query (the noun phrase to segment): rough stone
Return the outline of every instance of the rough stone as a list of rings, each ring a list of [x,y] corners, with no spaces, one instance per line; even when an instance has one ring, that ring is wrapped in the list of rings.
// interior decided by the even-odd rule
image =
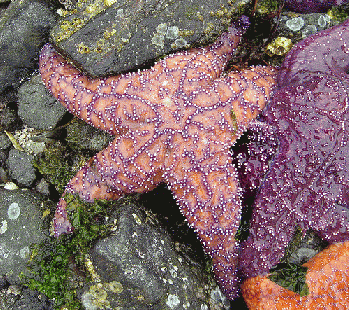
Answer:
[[[67,135],[66,140],[69,142],[75,144],[76,148],[83,149],[88,149],[94,151],[99,151],[106,147],[113,139],[113,136],[84,122],[77,119],[74,119],[67,127]]]
[[[188,260],[174,251],[174,244],[166,233],[157,227],[136,205],[127,203],[118,210],[117,215],[111,216],[111,219],[116,218],[117,228],[111,236],[98,241],[90,253],[91,260],[95,271],[93,278],[97,281],[88,284],[85,288],[81,298],[83,304],[86,309],[94,309],[99,305],[106,307],[124,309],[146,309],[150,308],[159,310],[174,309],[229,309],[229,303],[221,292],[221,296],[225,301],[225,306],[221,304],[222,300],[217,300],[215,294],[211,295],[208,291],[210,284],[204,279],[202,266],[190,264]],[[217,290],[218,286],[214,284],[210,289]]]
[[[211,41],[230,24],[230,11],[234,8],[225,1],[221,0],[211,1],[191,0],[173,1],[169,0],[131,1],[124,0],[120,1],[79,1],[75,11],[65,11],[59,24],[52,29],[51,35],[57,47],[66,53],[90,75],[95,76],[118,73],[133,70],[146,62],[160,56],[191,45],[195,43],[206,44]]]
[[[35,169],[32,163],[34,157],[31,155],[13,148],[10,150],[8,160],[8,167],[10,172],[10,176],[14,179],[21,185],[29,187],[33,182],[36,178]]]
[[[36,63],[35,59],[48,34],[49,30],[53,24],[55,19],[53,14],[49,8],[42,1],[25,0],[21,1],[12,1],[8,8],[2,14],[0,20],[0,93],[8,86],[18,86],[21,80],[30,74],[35,67]]]
[[[41,79],[41,75],[35,75],[28,81],[22,84],[18,91],[18,113],[23,122],[29,126],[38,129],[51,129],[55,127],[58,122],[66,112],[66,109],[48,92]]]
[[[41,229],[42,215],[39,208],[41,203],[41,197],[29,191],[20,189],[11,191],[0,188],[0,274],[5,275],[7,280],[12,284],[20,283],[18,276],[26,267],[26,264],[30,254],[30,245],[44,240],[45,236]]]

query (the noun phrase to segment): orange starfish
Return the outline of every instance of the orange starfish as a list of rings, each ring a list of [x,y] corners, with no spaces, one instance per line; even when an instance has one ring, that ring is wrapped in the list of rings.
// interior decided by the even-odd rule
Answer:
[[[269,310],[280,309],[314,310],[323,309],[329,310],[342,309],[349,309],[349,292],[348,288],[349,274],[349,241],[330,245],[328,248],[319,253],[302,266],[309,267],[306,276],[306,281],[309,290],[309,294],[301,297],[300,295],[284,288],[269,280],[267,276],[257,276],[246,280],[242,285],[242,292],[249,309]]]
[[[40,57],[40,70],[43,81],[57,99],[71,112],[87,122],[116,136],[115,140],[105,149],[92,158],[69,183],[64,192],[78,193],[83,200],[90,201],[97,199],[116,199],[127,193],[149,191],[163,181],[167,183],[189,223],[196,230],[206,250],[213,257],[213,267],[218,280],[228,298],[236,297],[237,290],[236,263],[238,245],[234,237],[240,221],[240,193],[236,171],[231,161],[229,148],[265,106],[275,82],[276,70],[270,67],[253,67],[240,72],[232,72],[225,76],[221,75],[234,50],[238,46],[243,30],[231,26],[213,45],[171,55],[160,61],[148,70],[100,79],[92,79],[83,75],[48,44],[43,47]],[[66,202],[60,198],[55,217],[55,232],[57,236],[72,230],[66,211]]]

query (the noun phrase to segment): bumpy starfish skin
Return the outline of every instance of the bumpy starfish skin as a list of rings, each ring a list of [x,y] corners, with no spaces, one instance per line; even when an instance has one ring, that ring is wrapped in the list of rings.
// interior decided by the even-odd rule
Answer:
[[[278,75],[278,83],[280,87],[273,96],[273,100],[263,113],[268,124],[275,127],[280,144],[278,152],[256,199],[251,222],[250,236],[243,246],[240,264],[244,275],[249,277],[267,273],[269,269],[279,261],[297,226],[305,230],[312,229],[318,232],[320,236],[330,242],[336,242],[349,239],[349,211],[348,207],[349,179],[349,77],[346,72],[349,61],[349,20],[342,24],[307,38],[295,46],[286,57]]]
[[[270,163],[278,148],[278,141],[276,135],[273,131],[273,127],[261,121],[252,121],[246,134],[248,142],[240,145],[236,144],[232,149],[233,163],[237,168],[239,179],[241,189],[242,187],[244,199],[248,201],[254,198],[269,168]]]
[[[332,6],[336,6],[341,5],[348,2],[348,0],[301,0],[303,1],[295,0],[285,0],[285,7],[290,10],[301,13],[308,13],[325,12],[331,8]]]
[[[228,33],[223,34],[216,43],[206,48],[195,49],[170,55],[145,71],[101,79],[91,79],[81,74],[49,45],[44,46],[40,56],[40,70],[44,83],[69,111],[91,124],[116,135],[115,140],[86,164],[69,183],[65,192],[77,193],[86,201],[97,199],[116,199],[127,193],[150,191],[162,181],[166,182],[174,194],[182,212],[200,237],[207,252],[212,256],[215,275],[228,298],[236,297],[237,278],[235,273],[238,245],[234,238],[240,219],[240,198],[238,182],[235,169],[231,162],[229,148],[264,107],[275,83],[276,70],[270,67],[255,67],[239,72],[232,72],[225,76],[220,77],[228,60],[239,43],[242,31],[231,26]],[[72,228],[67,218],[66,203],[61,197],[55,216],[55,235],[70,232]]]

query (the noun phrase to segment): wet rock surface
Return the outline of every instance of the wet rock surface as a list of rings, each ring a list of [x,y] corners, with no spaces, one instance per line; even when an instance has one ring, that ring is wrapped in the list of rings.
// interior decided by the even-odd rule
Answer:
[[[42,202],[42,197],[30,191],[18,189],[12,191],[0,188],[0,215],[1,219],[0,226],[0,274],[6,275],[6,279],[12,284],[20,283],[18,276],[26,267],[26,263],[31,252],[30,247],[32,243],[37,243],[43,240],[47,237],[42,230],[42,214],[40,210],[40,206]]]
[[[38,53],[41,47],[46,40],[50,28],[53,26],[55,19],[54,15],[49,7],[41,1],[13,1],[6,10],[2,12],[0,19],[0,94],[7,87],[13,85],[17,87],[22,79],[29,76],[31,72],[36,66]]]
[[[224,0],[212,1],[204,1],[198,0],[186,1],[170,1],[166,0],[136,1],[132,2],[124,1],[96,1],[82,2],[72,11],[63,13],[63,18],[53,29],[51,33],[55,45],[67,54],[90,75],[95,76],[124,72],[138,68],[146,62],[162,55],[191,46],[193,43],[206,44],[211,41],[229,25],[229,11],[233,8]]]
[[[93,305],[102,304],[114,308],[118,306],[122,309],[147,309],[150,305],[152,309],[209,309],[210,305],[220,308],[210,296],[207,288],[211,286],[204,275],[203,266],[189,261],[174,249],[174,244],[165,231],[156,226],[139,206],[129,203],[119,209],[116,216],[117,228],[111,236],[97,242],[90,253],[91,261],[95,269],[95,279],[99,279],[94,283],[89,283],[82,294],[81,299],[86,309],[92,309]],[[228,308],[228,301],[223,297]]]
[[[20,185],[29,187],[34,181],[36,178],[35,169],[33,166],[32,162],[34,158],[33,156],[22,151],[12,148],[9,153],[8,161],[8,165],[10,176],[20,184]]]
[[[18,113],[23,122],[29,126],[38,129],[50,129],[54,128],[66,112],[66,110],[58,101],[54,99],[43,84],[40,75],[35,75],[28,81],[22,84],[18,91]]]

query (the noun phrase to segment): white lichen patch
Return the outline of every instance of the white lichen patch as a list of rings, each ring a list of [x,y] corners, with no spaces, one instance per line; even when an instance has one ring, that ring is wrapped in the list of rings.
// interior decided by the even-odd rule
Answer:
[[[0,232],[0,234],[4,234],[7,230],[8,226],[7,227],[7,222],[8,221],[5,220],[1,221]]]
[[[178,267],[176,266],[171,266],[173,267],[169,269],[169,271],[172,277],[174,278],[178,277],[177,276]]]
[[[305,23],[303,18],[299,17],[295,17],[295,18],[290,19],[286,21],[286,26],[291,30],[295,32],[301,30],[303,27]]]
[[[90,310],[105,309],[112,309],[108,300],[108,292],[119,293],[123,292],[123,287],[121,283],[116,281],[114,281],[107,283],[98,283],[90,287],[89,291],[84,293],[81,298],[82,303],[86,309]]]
[[[8,182],[4,185],[4,189],[9,190],[15,190],[19,188],[14,182]]]
[[[30,254],[30,250],[28,246],[23,247],[21,250],[20,248],[19,255],[22,259],[26,259],[28,258]]]
[[[121,293],[123,291],[123,287],[121,283],[116,281],[111,281],[113,282],[107,283],[106,282],[105,287],[110,291],[114,293]]]
[[[178,296],[173,294],[169,294],[167,299],[166,301],[166,305],[172,309],[173,309],[179,305],[180,304],[180,300]]]
[[[302,38],[305,38],[311,35],[316,33],[318,31],[316,26],[314,25],[307,25],[302,31]]]
[[[176,26],[169,26],[168,27],[166,23],[162,23],[157,26],[156,31],[153,36],[152,39],[152,44],[156,45],[157,47],[162,49],[163,48],[165,43],[165,39],[172,41],[175,40],[171,45],[172,49],[184,48],[189,46],[188,42],[180,36],[181,34],[185,33],[185,32],[178,30],[180,29]]]
[[[134,218],[135,222],[139,225],[143,224],[142,223],[142,221],[137,214],[133,213],[132,215]]]
[[[8,213],[8,218],[11,220],[15,220],[19,217],[20,213],[20,208],[18,203],[14,202],[15,203],[11,203],[8,209],[7,215]]]
[[[178,40],[177,38],[173,44],[171,44],[171,47],[175,49],[180,48],[182,48],[189,47],[189,46],[188,42],[184,39],[182,38],[178,38]]]
[[[1,243],[0,246],[0,263],[4,262],[4,260],[8,259],[11,255],[11,253],[6,244],[7,243]]]
[[[318,25],[323,28],[327,26],[331,21],[331,17],[327,14],[323,15],[320,15],[319,19],[318,20]]]
[[[151,40],[152,44],[158,46],[156,47],[163,48],[164,46],[164,36],[160,34],[156,33],[155,33]]]
[[[166,34],[166,38],[172,40],[176,39],[179,35],[179,28],[176,26],[171,26],[167,28]]]

